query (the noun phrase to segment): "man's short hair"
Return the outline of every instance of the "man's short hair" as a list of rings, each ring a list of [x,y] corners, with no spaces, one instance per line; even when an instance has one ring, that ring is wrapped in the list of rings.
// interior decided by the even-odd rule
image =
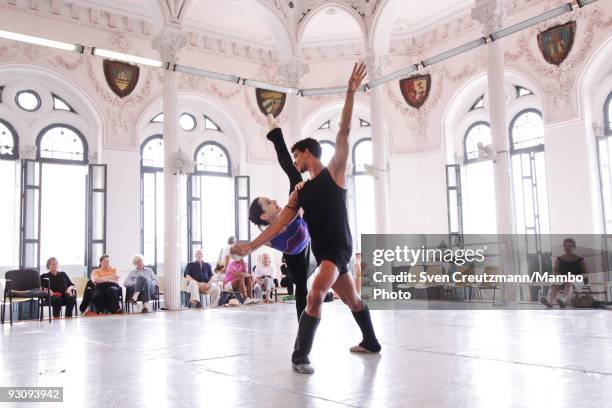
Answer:
[[[310,137],[308,137],[297,142],[292,146],[291,151],[292,153],[296,150],[303,152],[307,150],[314,156],[318,159],[320,159],[322,154],[322,149],[320,143],[316,140]]]

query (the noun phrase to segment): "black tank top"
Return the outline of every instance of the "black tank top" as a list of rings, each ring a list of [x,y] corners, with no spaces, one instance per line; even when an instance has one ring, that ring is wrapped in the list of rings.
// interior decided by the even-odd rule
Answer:
[[[558,269],[559,275],[570,275],[568,274],[578,275],[582,273],[580,266],[580,262],[584,259],[582,257],[578,257],[578,259],[571,261],[564,260],[560,257],[558,257]]]
[[[342,249],[350,254],[352,250],[352,238],[349,225],[346,200],[347,191],[336,184],[326,167],[316,177],[307,181],[302,189],[298,192],[299,204],[304,210],[304,217],[311,235],[312,248],[315,255],[328,253]]]

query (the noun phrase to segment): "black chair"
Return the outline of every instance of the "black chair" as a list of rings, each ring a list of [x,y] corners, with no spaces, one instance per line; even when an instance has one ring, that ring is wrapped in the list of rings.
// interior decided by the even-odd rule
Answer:
[[[126,286],[126,293],[125,297],[124,306],[125,313],[131,313],[133,304],[132,299],[134,292],[134,286]],[[154,292],[151,297],[151,301],[153,302],[153,311],[159,310],[160,306],[160,290],[159,285],[156,285]],[[136,299],[142,301],[142,294]]]
[[[12,270],[5,273],[6,282],[2,307],[1,312],[1,321],[4,325],[5,317],[5,312],[7,297],[9,302],[10,324],[13,322],[12,314],[13,299],[20,301],[27,301],[31,304],[33,301],[37,301],[37,305],[39,314],[39,320],[43,321],[43,314],[44,306],[47,305],[49,313],[49,322],[51,322],[51,302],[48,300],[50,295],[49,290],[41,290],[41,283],[38,271],[30,269],[24,269],[22,270]],[[32,308],[30,308],[30,318],[32,318]],[[49,287],[49,281],[46,286]]]
[[[124,297],[123,296],[123,287],[119,286],[120,289],[118,295],[119,311],[122,313],[126,313]],[[95,286],[91,287],[86,288],[86,291],[89,290],[91,294],[91,299],[89,305],[90,310],[97,313],[98,312],[95,306],[94,298],[95,292]],[[104,311],[100,312],[103,313]]]

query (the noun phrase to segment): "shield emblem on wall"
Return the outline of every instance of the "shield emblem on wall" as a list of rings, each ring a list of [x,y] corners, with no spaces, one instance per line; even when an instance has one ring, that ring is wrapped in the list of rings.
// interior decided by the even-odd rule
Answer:
[[[539,48],[544,58],[547,62],[558,66],[565,60],[572,48],[574,40],[576,28],[576,22],[572,21],[564,24],[552,27],[538,34],[537,39]]]
[[[137,84],[139,77],[139,68],[140,67],[116,61],[105,60],[103,62],[104,73],[108,84],[115,94],[122,98],[129,95],[133,91]]]
[[[402,94],[406,102],[412,107],[418,109],[423,105],[429,96],[431,85],[431,77],[428,73],[427,75],[418,75],[403,79],[399,83]]]
[[[261,112],[265,115],[272,113],[275,118],[280,115],[284,107],[286,99],[286,94],[279,92],[256,88],[256,97],[258,106]]]

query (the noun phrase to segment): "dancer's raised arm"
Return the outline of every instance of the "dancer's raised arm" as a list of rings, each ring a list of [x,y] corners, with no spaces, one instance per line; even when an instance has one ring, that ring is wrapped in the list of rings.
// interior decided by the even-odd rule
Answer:
[[[349,136],[353,110],[355,93],[359,88],[363,80],[367,74],[365,64],[361,63],[355,63],[354,67],[348,82],[348,86],[341,118],[340,127],[336,139],[335,153],[329,163],[328,168],[331,175],[335,182],[341,187],[346,187],[346,172],[349,153]]]

